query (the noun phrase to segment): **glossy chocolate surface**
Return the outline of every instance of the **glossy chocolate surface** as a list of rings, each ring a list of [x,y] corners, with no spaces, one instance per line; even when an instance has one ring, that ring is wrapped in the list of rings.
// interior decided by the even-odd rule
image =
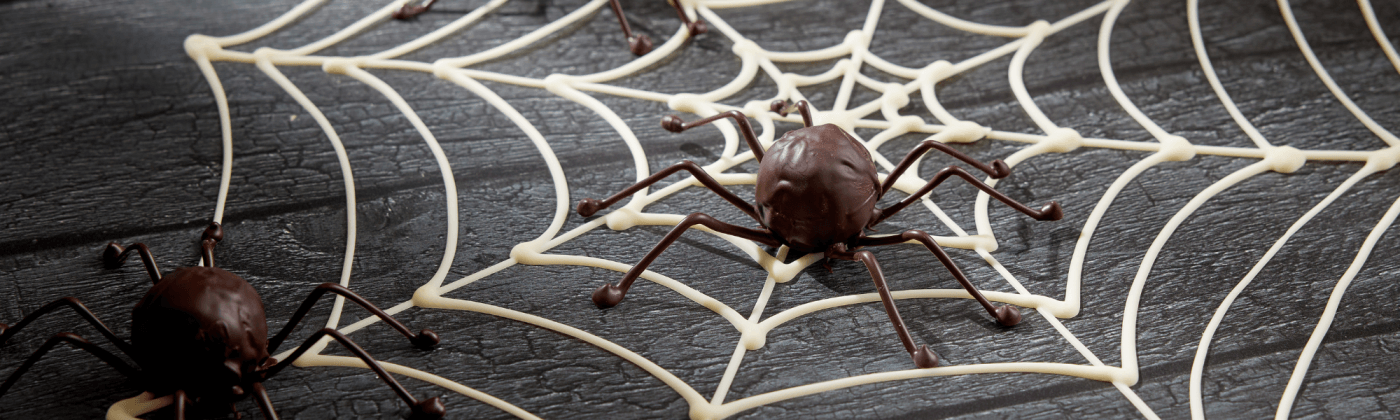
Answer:
[[[133,311],[132,345],[136,348],[151,391],[159,395],[183,388],[195,399],[236,399],[241,397],[233,387],[239,386],[245,389],[250,382],[261,380],[256,371],[269,357],[267,346],[268,331],[261,298],[251,285],[238,276],[217,267],[181,267],[168,273],[150,289]]]
[[[793,130],[785,134],[768,149],[760,166],[755,196],[756,208],[763,225],[793,249],[793,254],[801,255],[812,252],[821,252],[837,243],[850,241],[858,237],[870,219],[881,195],[875,166],[868,151],[849,134],[835,125],[826,124]]]

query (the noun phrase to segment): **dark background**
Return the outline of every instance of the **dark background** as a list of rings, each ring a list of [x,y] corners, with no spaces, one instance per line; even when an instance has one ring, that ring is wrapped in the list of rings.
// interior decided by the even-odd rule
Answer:
[[[105,242],[145,242],[166,270],[197,261],[192,245],[214,209],[222,154],[213,95],[180,44],[188,34],[232,35],[271,20],[296,4],[288,0],[8,0],[0,3],[0,321],[11,322],[59,296],[78,296],[125,338],[132,308],[149,283],[137,265],[105,271],[96,256]],[[248,279],[264,296],[271,328],[280,327],[315,283],[337,281],[344,249],[344,191],[334,152],[309,114],[250,64],[215,64],[231,100],[236,159],[218,264]],[[1359,163],[1311,162],[1292,175],[1262,174],[1221,193],[1190,217],[1165,246],[1143,293],[1137,334],[1142,379],[1133,389],[1162,417],[1187,417],[1189,367],[1203,328],[1219,302],[1291,223],[1360,167]],[[378,358],[434,373],[503,399],[541,417],[686,417],[689,407],[678,395],[638,367],[590,345],[543,329],[476,313],[413,308],[398,316],[412,327],[432,327],[445,339],[431,354],[412,349],[379,323],[351,336]],[[1235,303],[1213,344],[1205,379],[1205,408],[1215,418],[1269,417],[1329,294],[1400,186],[1392,170],[1365,179],[1300,231]],[[351,79],[312,68],[282,67],[333,122],[348,149],[358,190],[359,237],[352,288],[385,308],[408,299],[432,275],[441,257],[445,213],[442,185],[430,152],[405,118],[377,93]],[[370,70],[403,94],[443,143],[458,183],[462,235],[449,282],[509,258],[511,246],[537,237],[550,223],[556,199],[544,161],[518,128],[480,98],[431,74]],[[713,394],[739,336],[727,321],[664,288],[642,281],[622,306],[600,312],[586,296],[619,273],[576,266],[516,266],[446,295],[545,316],[609,339],[665,367],[708,398]],[[1309,149],[1372,150],[1385,147],[1328,94],[1297,50],[1273,1],[1247,0],[1203,4],[1203,35],[1222,80],[1242,111],[1274,144]],[[740,413],[742,418],[1136,417],[1138,411],[1108,383],[1045,374],[985,374],[866,385],[800,398]],[[1400,313],[1395,309],[1398,235],[1389,233],[1352,284],[1292,412],[1299,417],[1344,418],[1391,415],[1400,404]],[[1143,254],[1167,220],[1204,187],[1257,160],[1202,155],[1149,169],[1120,195],[1096,233],[1085,267],[1082,313],[1063,323],[1106,364],[1118,366],[1123,302]],[[1128,5],[1111,39],[1114,69],[1128,96],[1161,127],[1201,145],[1253,146],[1215,98],[1191,49],[1184,2],[1147,0]],[[994,255],[1032,291],[1060,299],[1077,233],[1110,182],[1148,153],[1083,148],[1024,162],[1000,189],[1028,203],[1062,202],[1066,220],[1037,223],[995,204],[990,213],[1001,248]],[[766,347],[748,353],[726,401],[802,384],[911,367],[878,303],[809,314],[770,332]],[[1095,46],[1100,16],[1048,38],[1025,66],[1027,87],[1049,118],[1088,137],[1152,141],[1109,95],[1097,68]],[[1021,326],[1002,330],[966,299],[900,301],[913,333],[953,365],[1022,360],[1088,364],[1032,309]],[[608,195],[635,180],[630,154],[614,131],[589,110],[542,90],[486,83],[540,128],[566,170],[571,200]],[[1308,39],[1343,89],[1382,126],[1398,128],[1400,79],[1370,35],[1354,2],[1310,1],[1293,5]],[[36,366],[0,403],[0,418],[93,417],[142,389],[84,353],[61,347]],[[370,374],[360,369],[298,367],[267,383],[284,418],[401,417],[408,410]],[[837,44],[866,18],[865,2],[791,2],[719,12],[732,26],[772,51],[809,50]],[[533,77],[600,72],[631,60],[607,9],[533,46],[475,68]],[[748,314],[762,287],[762,270],[713,235],[691,233],[651,267]],[[1007,41],[943,28],[889,1],[871,51],[892,62],[917,68],[942,58],[956,63]],[[1000,130],[1039,134],[1007,86],[1008,56],[940,84],[939,98],[954,115]],[[660,64],[614,84],[672,93],[709,91],[727,81],[740,67],[728,40],[715,33],[701,36]],[[404,59],[426,61],[486,50],[561,17],[584,2],[512,1],[478,25]],[[713,128],[672,135],[656,127],[666,105],[595,94],[626,121],[641,141],[653,170],[682,159],[712,162],[724,146]],[[765,315],[823,298],[874,291],[859,264],[837,263],[830,273],[816,266],[775,289]],[[1093,2],[969,1],[931,3],[936,9],[973,21],[1010,25],[1060,20]],[[444,0],[437,10],[411,22],[386,22],[323,55],[369,54],[424,34],[482,3]],[[667,227],[639,227],[619,232],[600,228],[551,251],[634,263],[667,231]],[[380,6],[382,2],[334,1],[290,29],[238,49],[298,46],[332,33]],[[924,250],[895,246],[876,251],[895,289],[954,287],[951,277]],[[100,338],[69,313],[44,319],[0,349],[0,374],[7,375],[50,334],[65,330]],[[680,24],[664,1],[624,1],[635,29],[663,43]],[[737,223],[743,216],[703,189],[691,188],[647,209],[667,213],[703,211]],[[952,184],[932,196],[955,221],[973,231],[973,188]],[[968,250],[950,251],[978,285],[988,290],[1012,290],[989,266]],[[930,213],[915,208],[880,226],[883,233],[915,228],[951,235]],[[457,394],[444,395],[453,418],[501,418],[508,414]],[[957,147],[983,160],[1008,156],[1024,144],[987,140]],[[1391,1],[1373,4],[1393,44],[1400,33],[1400,7]],[[772,97],[774,84],[762,76],[729,104]],[[819,108],[829,108],[839,82],[803,89]],[[925,136],[910,134],[880,148],[894,160]],[[331,304],[318,305],[292,342],[323,325]],[[832,62],[781,66],[786,71],[815,75]],[[444,389],[406,379],[414,395],[443,395]],[[901,113],[932,119],[916,94]],[[921,175],[930,177],[948,158],[931,155]],[[351,307],[341,325],[366,315]],[[853,104],[876,98],[858,88]],[[566,231],[585,220],[571,214]]]

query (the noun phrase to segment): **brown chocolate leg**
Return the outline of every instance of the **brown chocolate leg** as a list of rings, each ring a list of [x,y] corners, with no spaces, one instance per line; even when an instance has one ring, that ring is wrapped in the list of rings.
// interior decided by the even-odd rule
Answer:
[[[1011,305],[994,306],[967,278],[963,272],[928,233],[918,230],[908,230],[899,235],[876,238],[867,238],[860,241],[860,246],[882,246],[914,240],[921,243],[934,254],[959,283],[1001,326],[1016,326],[1022,319],[1018,308]]]
[[[1011,168],[1000,159],[994,160],[988,164],[983,163],[941,142],[929,139],[922,142],[905,156],[887,178],[881,186],[882,194],[888,192],[901,175],[929,150],[935,149],[966,163],[996,179],[1001,179],[1011,174]]]
[[[348,300],[362,307],[376,316],[410,340],[413,345],[424,350],[431,349],[440,342],[439,338],[432,330],[424,329],[415,335],[403,324],[357,294],[336,283],[323,283],[315,288],[284,327],[269,341],[268,352],[273,354],[286,338],[325,293],[333,293],[344,297]]]
[[[814,124],[810,109],[810,104],[805,100],[800,100],[789,106],[785,100],[775,100],[770,105],[770,110],[783,116],[785,116],[794,111],[798,111],[803,119],[804,127],[810,127]]]
[[[692,226],[701,225],[717,232],[755,241],[770,246],[778,246],[779,242],[772,237],[770,233],[765,230],[752,229],[731,225],[717,220],[703,213],[694,213],[689,215],[677,225],[647,254],[632,269],[628,271],[617,285],[606,284],[596,289],[591,298],[599,308],[607,308],[617,305],[623,298],[633,283],[659,255]]]
[[[706,187],[757,221],[759,217],[751,205],[730,191],[703,170],[701,166],[689,160],[685,160],[681,162],[663,169],[635,184],[601,201],[589,198],[580,200],[576,209],[581,216],[589,217],[627,197],[677,172],[684,170],[689,172]]]
[[[869,226],[874,226],[894,214],[923,197],[948,178],[955,176],[959,177],[1007,205],[1035,219],[1045,221],[1059,220],[1063,215],[1062,209],[1055,201],[1044,206],[1038,212],[998,191],[977,179],[965,170],[956,166],[949,166],[938,173],[920,189],[894,205],[881,210],[880,216],[871,220]]]
[[[627,21],[624,13],[618,0],[610,0],[610,6],[618,19],[624,34],[629,44],[629,48],[632,53],[638,56],[644,55],[651,51],[653,44],[650,38],[645,35],[634,35]]]
[[[279,420],[279,419],[267,393],[264,385],[260,382],[256,382],[252,385],[254,398],[264,416],[264,420]]]
[[[708,32],[708,28],[704,21],[698,19],[693,21],[686,15],[684,10],[677,0],[667,0],[676,10],[680,19],[686,26],[691,36],[696,36]]]
[[[43,356],[60,343],[68,343],[97,357],[123,374],[129,377],[137,376],[138,371],[113,354],[98,347],[82,337],[71,333],[63,332],[54,335],[44,343],[22,363],[16,371],[12,373],[0,387],[0,396],[5,395],[24,373],[28,370]]]
[[[403,20],[410,19],[428,11],[438,0],[430,0],[421,4],[414,4],[415,2],[406,3],[400,10],[394,12],[392,16],[394,19]]]
[[[915,345],[899,313],[891,292],[888,287],[879,265],[873,254],[868,251],[847,252],[842,249],[828,252],[829,257],[863,262],[869,271],[888,316],[903,345],[910,354],[916,366],[920,368],[932,368],[937,366],[938,358],[936,354],[928,349],[926,345]]]
[[[134,352],[128,343],[122,340],[80,301],[72,297],[62,297],[32,312],[20,321],[12,326],[0,324],[0,345],[2,345],[11,337],[38,318],[60,307],[70,307],[82,318],[129,357],[134,358]]]
[[[107,244],[102,256],[106,268],[111,269],[119,268],[125,261],[131,252],[134,251],[139,255],[153,284],[158,283],[162,277],[158,268],[148,247],[142,243],[135,243],[125,248],[114,242]]]
[[[679,133],[689,129],[707,124],[725,118],[732,118],[738,126],[741,135],[754,153],[755,160],[761,162],[764,156],[764,150],[758,141],[756,133],[749,122],[747,116],[741,112],[732,110],[687,123],[675,115],[669,115],[662,118],[661,126],[668,131],[675,133]]]
[[[400,384],[371,356],[362,348],[337,330],[330,328],[323,328],[312,335],[286,359],[265,371],[264,378],[270,378],[274,376],[302,355],[321,338],[327,336],[331,337],[360,359],[387,385],[394,391],[396,395],[411,407],[412,411],[411,419],[439,419],[445,415],[445,408],[438,396],[420,401],[415,398]]]

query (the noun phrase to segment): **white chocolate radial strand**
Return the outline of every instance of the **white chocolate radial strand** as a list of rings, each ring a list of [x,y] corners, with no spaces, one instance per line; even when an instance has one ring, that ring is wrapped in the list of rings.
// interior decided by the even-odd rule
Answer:
[[[1371,117],[1358,107],[1336,83],[1314,53],[1301,30],[1293,13],[1288,0],[1276,0],[1288,28],[1301,52],[1317,75],[1319,80],[1323,82],[1336,99],[1364,125],[1378,137],[1391,147],[1400,147],[1400,139],[1374,121]]]
[[[1329,297],[1326,307],[1307,343],[1300,353],[1298,361],[1290,377],[1284,393],[1281,397],[1276,414],[1276,419],[1286,419],[1291,409],[1315,355],[1332,323],[1342,298],[1350,284],[1355,278],[1374,249],[1375,245],[1400,215],[1400,198],[1398,198],[1384,215],[1367,237],[1353,261],[1337,283]]]
[[[1358,4],[1368,27],[1394,68],[1400,73],[1400,56],[1377,20],[1374,10],[1371,5],[1369,0],[1358,0]]]
[[[1235,299],[1253,280],[1278,251],[1283,247],[1292,236],[1314,217],[1358,182],[1376,171],[1370,165],[1365,165],[1363,169],[1350,177],[1290,226],[1286,232],[1274,243],[1221,303],[1203,333],[1193,362],[1189,385],[1192,417],[1204,419],[1205,413],[1202,398],[1202,378],[1209,349],[1213,336]]]
[[[356,209],[356,203],[353,176],[350,170],[349,159],[342,142],[330,122],[318,108],[284,75],[266,59],[268,50],[264,49],[254,54],[258,57],[256,66],[272,79],[308,111],[325,133],[336,153],[342,172],[342,177],[345,188],[346,209]],[[350,284],[356,238],[356,211],[347,211],[347,229],[345,257],[343,258],[340,284],[348,288]],[[339,323],[339,318],[344,302],[344,297],[337,295],[326,327],[336,327]],[[329,339],[322,339],[318,345],[318,349],[325,346]],[[279,356],[289,355],[292,349]]]
[[[349,285],[356,235],[353,171],[333,125],[278,68],[284,66],[321,66],[328,74],[345,75],[376,90],[402,113],[432,151],[443,179],[448,215],[445,250],[437,271],[410,299],[386,309],[392,314],[416,307],[479,312],[558,332],[598,347],[632,363],[667,385],[689,404],[692,419],[718,419],[774,402],[855,386],[923,377],[1008,372],[1058,374],[1111,382],[1148,419],[1157,415],[1130,387],[1137,382],[1136,323],[1138,301],[1161,247],[1195,210],[1231,186],[1263,172],[1290,173],[1310,160],[1366,162],[1365,166],[1293,225],[1222,303],[1201,341],[1191,378],[1193,414],[1199,416],[1201,372],[1213,332],[1233,300],[1292,234],[1362,178],[1395,165],[1397,151],[1302,150],[1272,146],[1234,105],[1209,60],[1199,22],[1197,0],[1188,0],[1188,23],[1196,53],[1211,86],[1236,123],[1256,143],[1253,148],[1197,145],[1160,127],[1135,106],[1114,75],[1109,53],[1114,22],[1130,0],[1107,0],[1054,22],[1039,20],[1023,26],[991,25],[957,18],[912,0],[897,0],[902,10],[962,31],[1011,39],[1005,44],[956,63],[936,58],[918,69],[896,65],[869,51],[886,2],[872,0],[862,27],[852,29],[841,43],[808,51],[782,52],[764,49],[712,10],[750,7],[788,0],[677,0],[687,15],[707,21],[713,37],[729,39],[741,67],[727,82],[708,92],[667,94],[606,84],[647,70],[684,48],[689,33],[683,25],[651,52],[616,68],[585,75],[554,74],[539,79],[470,68],[520,51],[601,12],[607,0],[593,0],[515,40],[471,54],[425,62],[397,58],[438,42],[471,42],[471,29],[510,0],[491,0],[450,23],[403,44],[357,58],[313,55],[374,29],[408,0],[394,0],[323,39],[288,49],[263,48],[251,53],[229,49],[289,28],[324,4],[326,0],[307,0],[270,22],[243,33],[224,37],[191,35],[184,46],[210,85],[218,109],[223,145],[223,163],[214,220],[223,220],[231,176],[234,143],[227,96],[212,62],[255,64],[314,117],[337,153],[346,191],[348,233],[341,283]],[[775,284],[788,281],[821,258],[811,254],[783,264],[786,247],[771,255],[752,242],[696,228],[724,239],[765,269],[752,284],[762,290],[747,318],[726,304],[658,272],[647,270],[640,276],[726,318],[741,336],[716,390],[708,400],[683,380],[640,354],[558,320],[443,295],[477,281],[486,281],[515,264],[592,266],[625,273],[628,263],[576,255],[551,254],[550,250],[604,226],[617,231],[639,225],[675,225],[683,216],[644,212],[648,205],[700,184],[693,177],[641,193],[604,216],[560,232],[571,214],[567,180],[546,136],[481,80],[540,89],[584,106],[610,125],[632,155],[637,180],[650,175],[645,150],[623,118],[592,95],[597,94],[664,103],[673,110],[705,116],[737,109],[755,120],[764,147],[775,140],[774,121],[799,122],[797,115],[782,117],[767,112],[767,101],[752,101],[740,107],[719,103],[743,92],[761,73],[775,82],[778,99],[805,100],[804,87],[840,80],[837,96],[830,110],[814,110],[818,122],[880,131],[865,142],[880,168],[892,170],[891,160],[877,150],[884,142],[909,133],[924,133],[943,143],[967,143],[987,139],[1029,144],[1003,159],[1012,166],[1043,154],[1068,153],[1082,147],[1149,152],[1112,182],[1087,219],[1070,259],[1063,300],[1033,292],[992,254],[998,247],[991,225],[988,195],[980,192],[973,208],[977,234],[971,235],[926,196],[920,201],[954,236],[934,237],[943,246],[974,250],[1015,292],[985,291],[989,299],[1037,309],[1043,319],[1086,359],[1088,364],[1033,362],[990,363],[872,373],[794,387],[728,401],[729,389],[741,369],[745,353],[763,348],[768,332],[819,311],[880,301],[874,292],[809,302],[763,317]],[[458,227],[457,194],[448,158],[427,125],[397,91],[365,69],[417,72],[451,81],[508,117],[535,145],[548,167],[556,194],[554,216],[536,239],[511,246],[510,258],[448,284],[445,279],[456,252]],[[1114,200],[1130,182],[1162,162],[1191,160],[1196,154],[1260,160],[1201,191],[1164,226],[1145,255],[1127,298],[1123,323],[1121,367],[1104,365],[1060,320],[1080,313],[1083,267],[1095,230]],[[1029,56],[1043,39],[1103,14],[1097,45],[1099,70],[1113,99],[1157,142],[1082,137],[1075,130],[1056,125],[1034,102],[1021,75]],[[937,101],[936,84],[1007,56],[1011,59],[1007,77],[1016,100],[1045,135],[1000,130],[961,120]],[[1387,213],[1338,285],[1281,402],[1280,416],[1285,416],[1342,294],[1400,208],[1399,203]],[[726,142],[720,156],[703,168],[723,185],[754,184],[754,174],[725,172],[753,158],[731,122],[715,123]],[[523,418],[535,418],[528,411],[444,377],[388,362],[389,372],[429,382]],[[1387,144],[1397,142],[1335,87],[1297,28],[1285,0],[1280,0],[1289,28],[1320,78],[1351,112]],[[107,417],[129,419],[169,403],[144,394],[112,405]],[[320,354],[325,341],[295,362],[296,366],[363,366],[360,360]],[[895,299],[971,298],[962,288],[894,291]],[[1367,0],[1358,0],[1368,25],[1399,72],[1400,64],[1378,24]],[[776,63],[815,62],[836,60],[830,69],[811,75],[785,72]],[[898,113],[916,93],[922,98],[933,121]],[[895,183],[895,188],[909,194],[927,181],[917,177],[919,162]],[[876,91],[880,97],[862,104],[850,104],[855,85]],[[861,72],[866,66],[905,80],[895,83],[878,80]],[[379,321],[371,316],[340,328],[348,334]],[[328,326],[338,327],[342,301],[338,298]],[[590,289],[606,279],[583,279],[577,287]]]

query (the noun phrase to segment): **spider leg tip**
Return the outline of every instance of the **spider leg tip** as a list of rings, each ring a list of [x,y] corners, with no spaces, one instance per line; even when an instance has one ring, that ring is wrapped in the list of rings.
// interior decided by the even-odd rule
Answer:
[[[211,221],[202,234],[202,240],[212,240],[219,243],[224,237],[224,231],[220,223]]]
[[[923,369],[933,368],[938,366],[939,360],[938,356],[932,351],[928,349],[926,345],[920,345],[911,355],[914,362],[917,367]]]
[[[445,406],[439,397],[432,397],[418,402],[412,406],[412,413],[409,418],[413,420],[419,420],[440,419],[444,417],[446,412]]]
[[[589,198],[585,198],[580,200],[576,208],[576,212],[581,216],[586,217],[591,217],[599,210],[600,202],[597,200]]]
[[[1063,211],[1060,205],[1056,202],[1050,202],[1041,209],[1040,216],[1036,218],[1043,221],[1055,221],[1063,218]]]
[[[441,341],[439,336],[434,331],[427,329],[423,329],[411,340],[415,347],[425,350],[429,350],[438,345]]]
[[[609,308],[618,304],[623,298],[625,294],[624,290],[610,283],[601,286],[593,292],[592,299],[596,306],[601,309]]]
[[[995,179],[1001,179],[1010,175],[1012,170],[1011,170],[1010,166],[1000,159],[990,162],[994,172],[990,175]]]
[[[1008,327],[1018,325],[1022,320],[1022,315],[1017,307],[1010,305],[1004,305],[999,307],[995,311],[998,324]]]
[[[679,117],[675,115],[667,115],[662,118],[661,123],[662,128],[673,133],[679,133],[685,131],[684,121]]]
[[[111,269],[119,268],[123,262],[122,256],[125,250],[122,246],[115,242],[109,242],[104,249],[102,255],[102,259],[106,268]]]
[[[645,55],[651,51],[653,46],[652,40],[647,35],[638,35],[629,39],[629,49],[634,55],[641,56]]]

